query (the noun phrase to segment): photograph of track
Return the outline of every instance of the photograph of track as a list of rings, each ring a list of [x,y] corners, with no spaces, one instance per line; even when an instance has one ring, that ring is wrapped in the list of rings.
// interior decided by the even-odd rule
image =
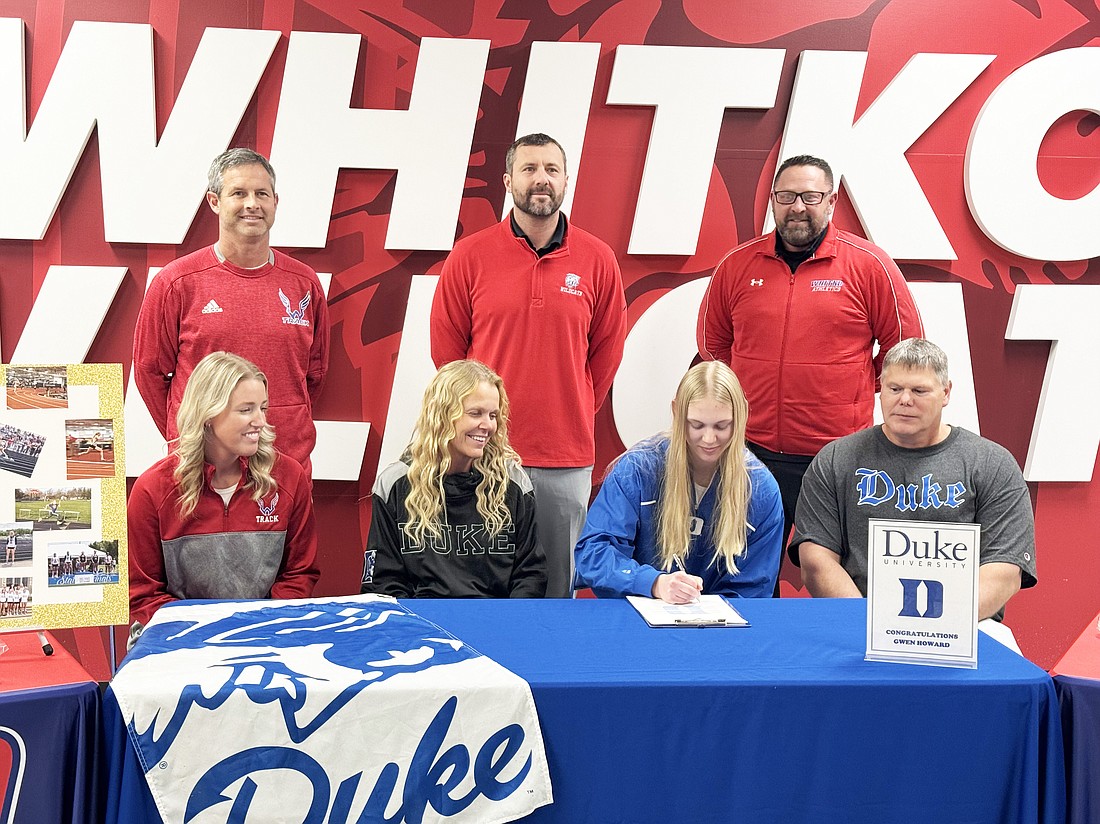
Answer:
[[[67,371],[66,367],[10,367],[6,372],[7,408],[12,410],[68,408]]]
[[[32,475],[46,441],[44,436],[6,424],[0,424],[0,468],[28,478]]]
[[[91,529],[91,487],[73,485],[40,489],[36,488],[16,489],[14,493],[14,506],[16,517],[36,531],[50,530]]]

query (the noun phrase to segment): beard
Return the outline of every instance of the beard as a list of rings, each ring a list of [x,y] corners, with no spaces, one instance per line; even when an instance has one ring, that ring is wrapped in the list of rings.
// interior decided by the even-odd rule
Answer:
[[[777,230],[781,238],[787,246],[793,249],[804,249],[810,246],[825,230],[828,224],[828,218],[816,219],[810,215],[807,220],[793,220],[789,217],[781,224],[777,225]]]
[[[537,217],[547,217],[557,212],[560,208],[564,198],[564,191],[556,192],[549,187],[538,189],[531,189],[523,193],[513,192],[513,200],[516,208],[525,213]],[[536,199],[532,196],[540,194],[548,195],[548,199]]]

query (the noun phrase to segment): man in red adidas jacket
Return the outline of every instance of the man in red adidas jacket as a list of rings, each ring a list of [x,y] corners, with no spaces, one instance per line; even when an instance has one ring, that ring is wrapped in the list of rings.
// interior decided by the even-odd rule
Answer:
[[[717,266],[700,308],[697,329],[698,350],[704,358],[724,361],[734,369],[749,401],[750,413],[746,435],[750,448],[772,471],[780,485],[785,513],[785,536],[789,536],[803,476],[811,460],[826,443],[871,426],[882,355],[903,338],[924,337],[920,316],[900,270],[886,253],[867,240],[837,228],[830,222],[838,195],[828,162],[803,154],[786,160],[778,168],[771,197],[776,230],[733,249]],[[872,358],[876,341],[881,354]]]
[[[176,413],[188,378],[199,361],[212,351],[226,350],[256,363],[268,378],[270,400],[268,419],[278,432],[280,450],[294,458],[311,475],[310,455],[317,439],[311,408],[320,391],[328,365],[329,325],[325,295],[315,272],[303,263],[270,248],[269,237],[278,204],[274,171],[265,157],[249,149],[235,147],[218,156],[210,167],[207,203],[219,218],[219,242],[168,263],[150,284],[135,329],[133,363],[134,381],[161,434],[168,440],[176,439]]]

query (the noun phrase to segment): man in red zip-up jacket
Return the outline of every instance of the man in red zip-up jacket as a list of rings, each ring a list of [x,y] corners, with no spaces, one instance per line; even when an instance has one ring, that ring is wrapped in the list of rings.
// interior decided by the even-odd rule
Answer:
[[[697,329],[698,350],[704,358],[722,360],[735,370],[751,406],[746,435],[749,447],[774,474],[781,488],[785,517],[785,537],[790,534],[803,475],[812,459],[826,443],[871,426],[882,355],[901,339],[924,336],[919,313],[899,268],[884,251],[861,237],[838,229],[830,223],[838,196],[829,163],[807,154],[786,159],[777,170],[771,198],[776,230],[736,247],[718,264],[700,308]],[[880,355],[872,357],[876,341]]]
[[[594,416],[603,403],[623,355],[626,304],[619,267],[610,246],[569,222],[560,211],[568,183],[564,150],[556,140],[542,133],[519,137],[506,154],[504,184],[515,205],[504,221],[458,241],[443,266],[431,313],[431,353],[436,366],[466,358],[481,360],[501,375],[511,401],[509,436],[534,486],[537,532],[548,561],[547,597],[570,597],[573,579],[573,551],[585,519],[595,456]]]

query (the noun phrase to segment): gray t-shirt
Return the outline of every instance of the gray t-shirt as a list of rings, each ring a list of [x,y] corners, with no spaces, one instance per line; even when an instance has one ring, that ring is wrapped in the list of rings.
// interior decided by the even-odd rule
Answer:
[[[980,563],[1005,562],[1020,566],[1022,588],[1036,584],[1034,521],[1028,488],[1014,457],[1002,446],[955,426],[944,441],[929,447],[912,449],[895,446],[877,426],[836,440],[823,448],[812,462],[804,478],[796,512],[795,536],[788,551],[792,560],[798,566],[798,544],[808,540],[838,553],[842,564],[862,594],[866,596],[868,520],[872,518],[971,523],[981,523]]]

